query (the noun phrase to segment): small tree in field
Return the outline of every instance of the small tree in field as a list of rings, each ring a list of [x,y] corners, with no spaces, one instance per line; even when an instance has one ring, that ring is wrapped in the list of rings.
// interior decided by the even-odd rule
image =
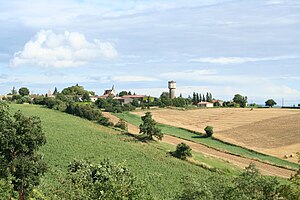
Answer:
[[[278,104],[272,99],[268,99],[265,103],[265,105],[271,107],[271,109],[274,105]]]
[[[143,115],[141,118],[143,122],[139,127],[140,129],[140,133],[144,134],[148,137],[145,138],[148,140],[153,140],[153,137],[155,137],[159,140],[161,140],[163,136],[162,130],[155,126],[157,125],[156,121],[152,119],[152,117],[151,112],[147,112],[144,117]]]
[[[191,157],[192,156],[191,151],[192,149],[188,145],[184,143],[181,143],[177,145],[176,150],[177,151],[172,152],[172,154],[173,156],[183,160],[186,160],[188,156],[189,157]]]
[[[203,130],[205,130],[207,137],[211,137],[213,134],[213,127],[212,126],[208,126]]]

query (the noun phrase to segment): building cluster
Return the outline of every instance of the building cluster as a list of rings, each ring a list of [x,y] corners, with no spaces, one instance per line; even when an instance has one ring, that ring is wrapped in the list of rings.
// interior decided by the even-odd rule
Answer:
[[[104,91],[104,94],[100,96],[90,96],[92,102],[94,102],[98,99],[103,99],[112,98],[119,101],[122,104],[126,104],[131,103],[135,100],[137,100],[139,104],[140,103],[148,98],[148,96],[144,95],[135,95],[137,94],[129,95],[125,95],[121,97],[117,96],[117,94],[113,85],[112,88]]]

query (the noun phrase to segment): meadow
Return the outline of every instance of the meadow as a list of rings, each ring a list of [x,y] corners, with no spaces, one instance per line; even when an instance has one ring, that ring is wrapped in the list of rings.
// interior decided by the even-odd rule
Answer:
[[[169,151],[175,150],[174,146],[157,142],[147,143],[141,143],[126,135],[117,130],[105,127],[84,119],[60,112],[38,106],[28,105],[21,105],[11,104],[10,106],[12,111],[20,110],[26,115],[40,116],[43,128],[47,138],[47,144],[40,150],[44,158],[48,165],[48,171],[42,179],[39,189],[44,192],[46,196],[50,192],[54,192],[50,189],[58,185],[60,180],[63,180],[67,170],[67,165],[75,159],[87,159],[93,162],[98,162],[106,158],[108,158],[117,163],[122,163],[137,177],[144,182],[146,190],[150,192],[155,199],[172,199],[176,194],[181,192],[183,185],[182,180],[188,177],[191,179],[204,180],[209,177],[214,176],[220,176],[233,177],[240,172],[232,165],[221,160],[205,156],[199,153],[194,153],[193,162],[203,164],[207,167],[199,167],[199,165],[177,159],[170,156]],[[217,168],[219,172],[214,172],[211,168]]]

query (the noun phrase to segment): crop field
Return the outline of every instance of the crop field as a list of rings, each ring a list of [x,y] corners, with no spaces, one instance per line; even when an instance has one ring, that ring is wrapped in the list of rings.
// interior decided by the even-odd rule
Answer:
[[[42,121],[42,125],[47,137],[47,143],[41,150],[48,165],[49,169],[43,178],[40,187],[41,190],[46,192],[58,184],[58,180],[63,180],[69,163],[75,159],[87,159],[93,162],[98,162],[105,158],[108,158],[117,163],[123,163],[136,176],[144,182],[147,190],[157,199],[172,199],[183,187],[182,179],[187,176],[192,179],[203,180],[212,176],[221,176],[220,174],[172,157],[167,152],[175,150],[175,146],[156,142],[149,144],[133,141],[131,137],[122,134],[118,131],[98,125],[93,122],[61,112],[30,105],[19,105],[11,104],[10,106],[12,111],[20,110],[26,115],[32,115],[39,116]],[[199,153],[194,153],[193,159],[212,168],[217,168],[223,171],[223,175],[231,177],[239,173],[239,170],[229,163],[215,158],[205,156]]]
[[[209,125],[214,127],[214,137],[215,137],[224,141],[251,149],[281,158],[285,155],[294,155],[300,151],[300,110],[284,109],[256,109],[252,110],[248,109],[228,108],[220,108],[218,109],[203,109],[189,110],[185,111],[172,109],[157,109],[151,111],[154,119],[160,123],[183,128],[194,131],[202,132],[205,127]],[[296,156],[288,158],[288,161],[297,162]],[[145,113],[142,111],[137,111],[132,113],[140,116]]]

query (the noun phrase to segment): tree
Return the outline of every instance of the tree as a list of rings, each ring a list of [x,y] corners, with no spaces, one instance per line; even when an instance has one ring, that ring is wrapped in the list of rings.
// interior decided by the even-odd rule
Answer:
[[[176,146],[176,149],[173,153],[172,151],[172,155],[180,159],[185,160],[188,158],[186,157],[190,157],[192,156],[191,151],[192,149],[188,145],[184,143],[181,143]]]
[[[82,97],[82,100],[85,102],[90,102],[91,100],[89,93],[90,92],[85,92]]]
[[[29,95],[29,89],[25,87],[23,87],[18,90],[20,91],[18,91],[21,96],[25,96]]]
[[[11,89],[11,94],[14,95],[18,94],[17,93],[17,91],[14,86],[12,90]]]
[[[163,92],[160,96],[160,101],[162,102],[163,106],[171,106],[172,104],[172,102],[170,98],[169,97],[169,93],[167,92]]]
[[[128,94],[127,91],[122,91],[119,93],[119,97],[121,97]]]
[[[205,130],[207,137],[211,137],[213,134],[213,127],[212,126],[208,126],[203,130]]]
[[[247,105],[247,96],[243,96],[239,94],[235,94],[234,99],[233,97],[233,102],[239,105],[241,106],[239,107],[245,108]]]
[[[0,172],[0,177],[6,179],[12,176],[12,183],[14,190],[18,192],[20,200],[24,200],[31,192],[34,186],[38,186],[40,176],[43,175],[46,170],[46,166],[42,158],[37,152],[40,147],[46,143],[45,135],[42,130],[40,118],[36,117],[26,117],[19,111],[12,116],[7,105],[0,102],[0,155],[1,159]]]
[[[83,86],[79,86],[77,83],[75,86],[73,86],[65,88],[62,90],[62,94],[67,95],[80,95],[80,96],[84,94],[86,91]]]
[[[58,91],[56,87],[55,88],[53,94],[53,95],[57,95],[58,93]]]
[[[163,136],[162,130],[155,126],[157,125],[156,121],[152,119],[152,117],[151,112],[148,112],[144,114],[146,115],[141,117],[141,118],[143,122],[139,127],[140,129],[140,133],[145,134],[147,140],[153,140],[153,136],[154,137],[158,138],[158,140],[161,140]]]
[[[274,105],[278,104],[272,99],[268,99],[265,103],[265,105],[271,107],[271,109]]]

